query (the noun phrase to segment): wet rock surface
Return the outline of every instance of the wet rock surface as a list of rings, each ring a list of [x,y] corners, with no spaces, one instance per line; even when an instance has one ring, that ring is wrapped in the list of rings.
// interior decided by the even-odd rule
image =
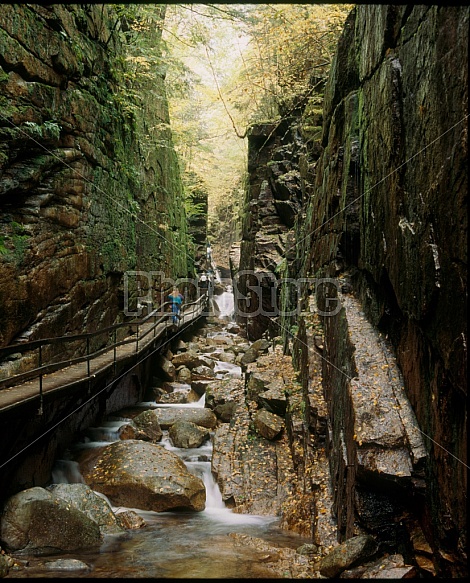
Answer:
[[[120,431],[120,438],[124,440],[127,439],[139,439],[144,441],[157,442],[161,441],[162,437],[162,431],[158,421],[158,418],[153,410],[147,410],[137,415],[133,418],[131,423],[123,426]]]
[[[169,429],[176,421],[189,421],[206,428],[211,429],[215,428],[217,423],[217,419],[214,413],[208,409],[193,407],[187,407],[183,408],[162,408],[157,410],[157,416],[161,429]]]
[[[311,542],[297,549],[281,547],[263,539],[234,532],[230,534],[231,544],[256,558],[265,576],[276,578],[409,578],[425,572],[432,574],[432,553],[418,525],[413,530],[414,551],[405,558],[401,554],[386,552],[395,545],[393,529],[387,534],[389,547],[383,545],[386,525],[396,522],[397,510],[385,495],[356,489],[356,504],[362,517],[362,527],[340,545],[338,538],[338,524],[333,512],[334,498],[325,446],[324,421],[327,415],[327,406],[323,398],[319,358],[324,343],[318,341],[319,328],[313,326],[306,336],[310,349],[308,396],[299,380],[290,356],[285,356],[279,343],[269,343],[240,377],[239,366],[226,362],[221,353],[244,355],[251,345],[234,335],[225,333],[225,324],[214,319],[192,343],[190,356],[196,366],[198,349],[213,363],[206,363],[215,376],[210,379],[191,381],[191,385],[160,380],[161,393],[156,394],[158,409],[150,402],[119,410],[114,417],[121,420],[120,441],[106,447],[82,452],[79,457],[82,474],[89,487],[103,493],[117,506],[153,509],[159,512],[178,507],[195,510],[204,508],[205,487],[197,477],[184,475],[190,481],[196,480],[195,494],[181,494],[182,484],[179,477],[182,461],[159,443],[150,443],[146,434],[138,440],[122,440],[127,427],[158,427],[178,447],[187,448],[193,452],[209,437],[212,441],[211,467],[226,506],[237,514],[280,517],[280,527],[300,534]],[[181,394],[187,395],[193,385],[204,399],[205,406],[194,407],[189,403],[168,407],[163,398]],[[115,523],[128,531],[145,527],[145,521],[136,513],[120,509],[115,515]],[[383,447],[402,449],[405,438],[396,427],[389,431],[387,422],[383,428]],[[361,370],[381,383],[382,377],[373,375],[381,361],[376,353]],[[371,428],[371,438],[365,447],[378,443],[380,426],[363,417],[361,425]],[[364,326],[361,319],[356,320],[350,315],[352,338],[355,334],[354,323]],[[179,352],[167,351],[167,358],[170,363]],[[206,351],[213,346],[213,337],[217,338],[217,351]],[[359,338],[357,354],[363,356]],[[383,533],[378,538],[365,531]],[[385,390],[384,408],[389,401]],[[268,404],[278,413],[267,410]],[[309,407],[302,405],[308,399]],[[49,567],[57,571],[62,567]]]
[[[172,424],[169,430],[169,436],[172,442],[175,447],[188,449],[191,448],[197,448],[210,437],[209,431],[205,428],[203,428],[189,421],[179,420]]]
[[[102,534],[122,534],[124,530],[118,520],[111,507],[107,501],[93,490],[87,484],[63,484],[54,484],[46,488],[50,492],[66,501],[79,510],[84,513],[97,523]]]
[[[3,511],[0,526],[0,537],[7,550],[14,552],[19,555],[39,555],[51,553],[60,550],[76,550],[99,546],[103,539],[98,523],[62,498],[40,487],[36,487],[20,492],[9,499]]]
[[[177,455],[157,445],[137,440],[130,440],[115,443],[89,452],[79,460],[81,472],[86,483],[93,489],[106,495],[114,505],[151,510],[158,512],[176,508],[186,508],[197,511],[203,510],[205,506],[205,488],[202,481],[188,471],[184,463]]]

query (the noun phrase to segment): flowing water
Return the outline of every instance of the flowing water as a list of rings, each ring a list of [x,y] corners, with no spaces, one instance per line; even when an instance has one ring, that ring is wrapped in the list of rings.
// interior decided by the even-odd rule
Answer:
[[[262,554],[258,550],[236,545],[229,533],[239,533],[261,538],[278,546],[296,548],[309,540],[278,528],[279,518],[273,517],[238,514],[225,507],[219,488],[211,473],[212,439],[195,449],[181,449],[173,446],[168,436],[168,431],[163,431],[163,438],[159,445],[172,451],[181,457],[190,471],[202,479],[206,488],[206,506],[203,512],[190,512],[172,511],[160,513],[133,508],[147,523],[145,529],[130,531],[123,535],[107,535],[105,542],[98,552],[83,552],[50,556],[31,560],[28,570],[15,571],[11,569],[7,578],[39,577],[114,578],[273,578],[272,572],[263,565]],[[129,419],[113,418],[98,427],[87,428],[86,437],[74,448],[85,448],[102,446],[119,440],[119,427]],[[72,483],[83,482],[77,463],[70,460],[57,460],[53,472],[53,482],[58,483]],[[91,567],[88,571],[44,571],[44,563],[59,558],[77,558]],[[236,377],[242,374],[239,366],[217,360],[216,368],[217,376],[221,378],[227,375]],[[224,315],[230,316],[234,304],[222,294],[219,298]],[[186,405],[160,404],[153,402],[141,402],[141,407],[181,407]],[[204,394],[197,403],[189,403],[187,407],[204,406]],[[128,510],[111,506],[115,512]]]
[[[228,286],[226,291],[219,295],[213,297],[218,307],[219,311],[219,318],[223,320],[232,320],[234,313],[234,296],[232,291],[231,286]]]

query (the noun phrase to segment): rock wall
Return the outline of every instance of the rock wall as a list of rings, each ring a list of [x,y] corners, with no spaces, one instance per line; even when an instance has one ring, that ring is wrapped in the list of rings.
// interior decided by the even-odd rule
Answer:
[[[308,207],[300,244],[304,275],[336,278],[335,290],[352,292],[360,301],[365,317],[391,345],[404,381],[404,389],[414,411],[427,454],[424,471],[425,489],[420,507],[422,526],[434,551],[434,568],[452,576],[461,576],[466,569],[467,401],[466,368],[467,161],[468,71],[469,7],[419,6],[358,6],[352,11],[346,23],[325,91],[322,157],[317,165],[315,191]],[[359,483],[339,471],[341,446],[346,441],[357,447],[359,437],[347,434],[355,425],[350,406],[339,406],[341,399],[350,397],[357,370],[349,368],[359,354],[347,355],[351,332],[344,309],[335,317],[323,317],[325,332],[324,374],[326,395],[337,394],[329,407],[331,456],[338,506],[356,515],[360,507]],[[344,372],[346,382],[341,390],[330,368]],[[325,302],[325,293],[319,292],[319,300]]]
[[[194,252],[191,257],[192,265],[199,272],[205,270],[206,266],[207,233],[208,229],[207,221],[208,215],[208,191],[200,178],[194,172],[187,172],[184,176],[185,190],[187,194],[187,204],[189,208],[187,211],[188,227],[188,233],[192,239],[194,246]]]
[[[295,258],[295,245],[294,228],[304,200],[308,186],[305,181],[306,151],[307,135],[301,132],[299,116],[287,111],[281,122],[252,125],[248,133],[248,177],[242,219],[242,238],[236,252],[237,261],[231,265],[232,276],[236,276],[235,299],[238,309],[236,313],[237,320],[246,330],[249,339],[256,340],[266,333],[272,336],[282,335],[283,321],[280,317],[281,289],[278,281],[287,275],[286,264]]]
[[[126,299],[123,286],[124,273],[130,270],[162,270],[169,277],[186,277],[188,270],[188,245],[182,188],[176,156],[172,146],[163,77],[155,78],[150,88],[132,79],[119,18],[110,5],[16,5],[2,5],[0,19],[0,347],[13,342],[91,331],[123,320]],[[135,309],[138,290],[136,280],[129,278],[129,310]],[[144,276],[143,288],[149,283]]]
[[[318,112],[318,95],[313,95],[286,124],[267,124],[253,127],[249,136],[249,177],[240,247],[232,246],[231,267],[238,280],[238,320],[254,339],[266,333],[282,334],[285,351],[291,351],[303,385],[307,413],[314,392],[313,369],[320,357],[328,418],[306,418],[305,442],[321,447],[326,436],[339,540],[344,540],[363,530],[374,534],[390,552],[401,552],[401,547],[412,544],[423,575],[462,576],[466,571],[467,400],[466,369],[466,301],[468,45],[469,7],[358,5],[348,17],[324,92],[323,111]]]

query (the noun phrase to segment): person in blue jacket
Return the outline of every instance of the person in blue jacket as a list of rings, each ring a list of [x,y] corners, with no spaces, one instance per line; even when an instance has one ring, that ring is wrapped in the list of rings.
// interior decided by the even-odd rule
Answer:
[[[174,286],[172,291],[167,298],[172,302],[172,320],[174,324],[178,324],[180,316],[181,307],[183,302],[183,296],[180,292],[176,286]]]

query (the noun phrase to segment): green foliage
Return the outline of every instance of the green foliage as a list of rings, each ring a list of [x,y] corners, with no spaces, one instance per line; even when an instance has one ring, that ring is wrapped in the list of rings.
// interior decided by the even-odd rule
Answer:
[[[5,245],[5,238],[4,236],[0,236],[0,256],[8,255],[9,251],[8,249]]]
[[[14,263],[18,266],[22,263],[24,259],[25,253],[29,245],[29,235],[13,235],[13,247],[14,245],[13,259]]]
[[[291,325],[289,329],[289,331],[292,336],[296,336],[297,335],[299,330],[299,326],[297,325]]]
[[[339,35],[346,17],[354,5],[348,4],[329,5],[305,4],[281,4],[277,5],[261,4],[247,7],[250,22],[244,29],[251,41],[242,57],[243,64],[231,86],[231,101],[236,109],[250,111],[250,122],[261,122],[267,119],[274,120],[281,114],[295,108],[300,96],[308,95],[312,88],[312,80],[326,80]]]
[[[0,237],[0,256],[3,256],[5,260],[13,263],[17,266],[21,265],[25,257],[26,251],[29,247],[30,237],[29,233],[25,230],[24,226],[15,221],[11,221],[7,227],[7,234]]]
[[[187,218],[205,216],[207,211],[207,206],[203,203],[196,203],[189,197],[185,199],[185,209]]]
[[[0,67],[0,83],[5,82],[7,82],[9,79],[9,74],[4,71],[2,67]]]
[[[275,268],[275,272],[278,276],[283,277],[284,277],[287,272],[287,259],[283,258],[277,265]]]
[[[44,132],[56,139],[60,139],[61,126],[55,122],[51,121],[45,121],[43,125],[44,125]]]
[[[243,174],[246,163],[246,142],[239,139],[253,121],[275,121],[297,104],[299,93],[306,102],[312,89],[311,79],[326,79],[339,34],[352,5],[235,5],[231,6],[170,4],[167,8],[162,34],[164,45],[162,57],[166,67],[166,79],[175,145],[183,172],[194,172],[203,180],[208,191],[209,235],[227,247],[238,237],[243,197]],[[199,210],[188,200],[186,206],[188,214],[192,215]],[[312,140],[319,125],[312,115]]]
[[[52,138],[57,141],[60,138],[61,126],[57,123],[53,121],[46,121],[40,125],[34,122],[26,121],[24,125],[25,125],[28,132],[33,138],[40,139],[48,139]]]
[[[129,210],[133,219],[136,219],[140,213],[140,206],[138,202],[129,196],[128,200],[128,204]]]

